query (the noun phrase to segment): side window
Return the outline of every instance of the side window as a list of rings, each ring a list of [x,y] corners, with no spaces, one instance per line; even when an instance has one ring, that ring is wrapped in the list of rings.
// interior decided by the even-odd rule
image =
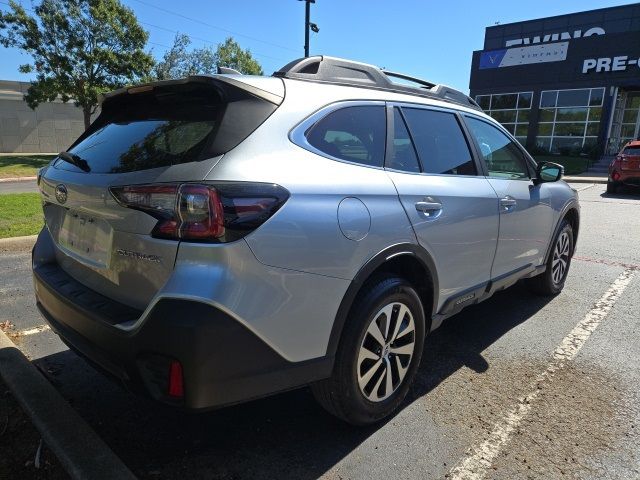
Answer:
[[[489,176],[502,178],[523,179],[529,179],[529,174],[521,151],[512,140],[498,129],[486,122],[470,117],[466,117],[466,121],[472,134],[476,139],[488,170]]]
[[[382,167],[384,159],[386,128],[385,108],[381,106],[354,106],[340,109],[329,114],[312,126],[306,133],[307,140],[309,144],[328,155],[339,159],[371,166],[377,166]]]
[[[476,175],[477,171],[468,146],[459,124],[454,114],[446,112],[414,108],[402,108],[403,112],[416,147],[420,161],[426,173],[458,175]]]
[[[394,126],[393,149],[390,155],[387,165],[388,168],[409,172],[420,172],[420,168],[415,150],[410,137],[406,126],[398,107],[394,108]]]

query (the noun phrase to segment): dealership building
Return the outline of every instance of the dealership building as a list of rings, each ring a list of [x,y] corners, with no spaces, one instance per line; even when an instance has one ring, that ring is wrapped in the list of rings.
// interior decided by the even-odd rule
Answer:
[[[615,153],[625,142],[640,137],[640,3],[632,4],[496,26],[486,28],[483,50],[474,51],[470,79],[470,93],[483,109],[501,123],[532,151],[568,154]]]

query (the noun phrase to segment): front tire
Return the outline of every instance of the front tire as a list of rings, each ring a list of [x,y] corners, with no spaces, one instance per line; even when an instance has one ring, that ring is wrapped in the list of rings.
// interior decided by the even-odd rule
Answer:
[[[543,296],[551,296],[559,294],[563,289],[569,269],[574,247],[573,242],[573,232],[571,224],[565,218],[562,223],[553,243],[552,250],[547,261],[546,270],[541,274],[528,280],[528,285],[533,292]]]
[[[360,293],[349,315],[336,356],[332,377],[312,385],[312,391],[317,401],[330,413],[353,425],[365,425],[374,423],[388,416],[398,408],[404,399],[416,373],[422,355],[425,333],[425,317],[420,299],[412,285],[403,279],[396,277],[388,277],[368,282]]]

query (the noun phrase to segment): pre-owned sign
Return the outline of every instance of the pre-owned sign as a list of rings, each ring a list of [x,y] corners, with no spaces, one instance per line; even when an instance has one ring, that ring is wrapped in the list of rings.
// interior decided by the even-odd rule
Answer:
[[[584,59],[583,63],[582,72],[584,74],[593,71],[597,73],[616,71],[625,71],[629,67],[640,67],[640,58],[631,58],[627,55],[623,55],[619,56],[609,57],[592,58]]]

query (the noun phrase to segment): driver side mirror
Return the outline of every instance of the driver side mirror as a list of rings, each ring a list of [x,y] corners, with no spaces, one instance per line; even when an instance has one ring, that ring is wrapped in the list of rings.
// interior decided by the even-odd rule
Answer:
[[[536,172],[536,184],[548,182],[553,182],[557,181],[561,179],[564,173],[564,168],[562,165],[550,162],[540,162],[537,167]]]

